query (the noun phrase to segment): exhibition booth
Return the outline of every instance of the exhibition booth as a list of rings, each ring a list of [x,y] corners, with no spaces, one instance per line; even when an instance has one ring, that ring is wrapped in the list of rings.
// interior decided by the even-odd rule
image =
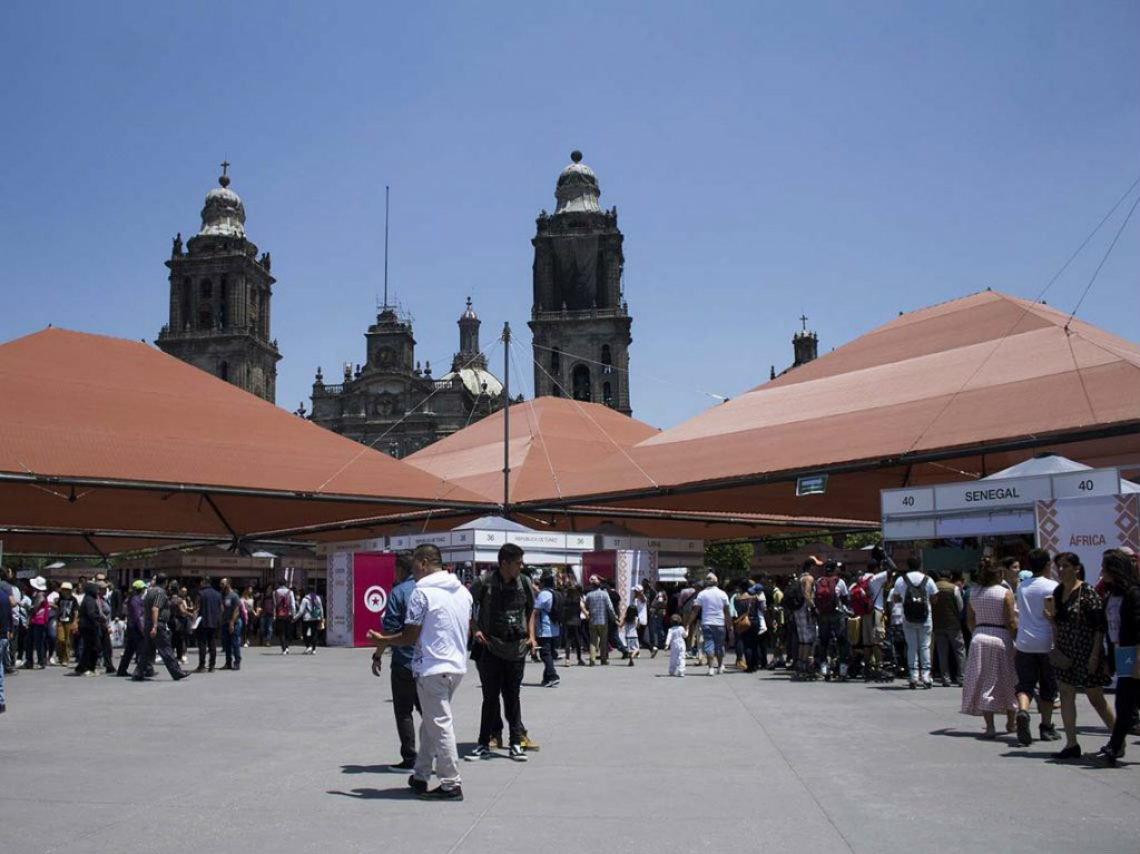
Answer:
[[[957,541],[973,537],[984,538],[1017,535],[1030,536],[1035,544],[1052,552],[1075,552],[1084,564],[1088,583],[1096,583],[1104,550],[1126,546],[1140,548],[1140,486],[1123,479],[1117,468],[1093,469],[1063,457],[1048,455],[1024,462],[980,480],[881,491],[883,541]]]

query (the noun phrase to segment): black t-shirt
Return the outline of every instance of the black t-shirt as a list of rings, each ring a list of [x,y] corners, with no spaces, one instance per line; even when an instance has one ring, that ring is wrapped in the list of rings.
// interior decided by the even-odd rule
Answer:
[[[232,589],[229,593],[224,595],[223,602],[223,622],[228,625],[232,618],[236,609],[240,617],[241,600],[239,594]]]
[[[10,585],[6,582],[0,581],[0,636],[7,637],[11,629],[12,608],[11,599],[13,595],[13,591]]]
[[[170,619],[169,600],[164,590],[160,587],[151,587],[146,592],[144,599],[144,612],[145,630],[149,632],[154,625],[153,616],[153,609],[158,607],[158,625],[166,625]]]

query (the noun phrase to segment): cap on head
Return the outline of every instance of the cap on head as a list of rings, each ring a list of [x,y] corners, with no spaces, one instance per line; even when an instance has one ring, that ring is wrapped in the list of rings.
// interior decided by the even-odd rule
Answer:
[[[135,590],[141,590],[146,588],[146,582],[141,579],[137,579],[132,582],[131,588]]]

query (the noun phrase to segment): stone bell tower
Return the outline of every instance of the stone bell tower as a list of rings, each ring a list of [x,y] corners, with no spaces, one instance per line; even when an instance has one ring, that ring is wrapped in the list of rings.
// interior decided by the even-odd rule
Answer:
[[[269,401],[275,402],[276,364],[281,359],[276,342],[270,336],[270,308],[274,279],[270,274],[271,259],[268,251],[259,257],[257,246],[247,239],[244,229],[245,213],[242,199],[229,187],[228,164],[224,161],[218,187],[208,192],[201,214],[201,229],[183,245],[181,235],[175,236],[169,261],[169,321],[162,329],[155,344],[165,352]]]
[[[552,216],[543,211],[537,219],[537,232],[532,241],[534,248],[532,317],[529,324],[534,336],[535,395],[567,396],[606,405],[630,416],[629,354],[632,321],[622,292],[623,236],[617,226],[617,207],[605,212],[599,206],[600,188],[594,170],[582,163],[582,153],[573,151],[570,164],[559,174],[555,194],[557,205]]]

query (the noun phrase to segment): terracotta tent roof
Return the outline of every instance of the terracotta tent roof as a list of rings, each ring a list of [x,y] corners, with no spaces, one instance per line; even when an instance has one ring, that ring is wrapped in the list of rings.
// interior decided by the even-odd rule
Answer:
[[[605,472],[619,471],[632,482],[651,487],[652,483],[629,457],[629,450],[637,443],[658,433],[657,429],[599,404],[583,403],[565,398],[543,397],[510,406],[511,503],[548,499],[592,490]],[[500,411],[405,458],[408,463],[479,494],[488,501],[503,501],[503,462],[504,412]]]
[[[623,491],[638,505],[876,518],[879,488],[904,485],[904,478],[956,479],[1009,465],[1046,447],[1095,465],[1140,462],[1140,347],[1075,319],[1066,329],[1067,316],[1049,307],[994,292],[984,292],[902,316],[816,360],[638,444],[630,454],[661,488],[658,499],[624,468],[597,477],[590,499],[618,500]],[[832,483],[827,499],[796,500],[788,482],[798,472],[859,470],[881,470],[852,484]],[[911,462],[940,459],[943,463],[917,476]],[[740,488],[767,480],[783,482],[772,488]],[[1001,455],[990,462],[979,457],[986,448]],[[664,496],[664,490],[686,491],[685,495]],[[719,494],[694,495],[715,486]]]
[[[119,531],[112,548],[161,541],[164,534],[224,536],[274,530],[339,518],[443,506],[483,504],[482,499],[460,487],[332,433],[142,343],[58,329],[49,329],[0,345],[0,521],[11,528]],[[2,535],[9,550],[17,550],[12,533]]]

